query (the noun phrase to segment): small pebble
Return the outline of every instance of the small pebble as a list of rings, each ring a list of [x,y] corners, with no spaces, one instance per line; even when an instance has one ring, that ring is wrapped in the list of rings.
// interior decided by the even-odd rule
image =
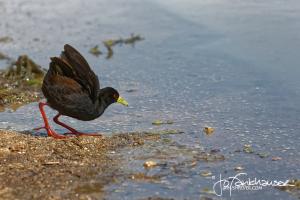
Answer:
[[[236,166],[234,169],[235,171],[239,171],[244,170],[244,167],[240,166]]]
[[[282,157],[277,156],[273,156],[275,157],[272,157],[272,161],[275,161],[282,160]]]
[[[147,161],[142,165],[146,168],[150,168],[154,167],[158,165],[155,161]]]
[[[210,171],[203,171],[203,173],[202,171],[200,175],[204,177],[212,176],[212,172]]]
[[[206,132],[206,135],[212,135],[214,131],[214,128],[210,127],[204,127],[203,130],[205,134]]]

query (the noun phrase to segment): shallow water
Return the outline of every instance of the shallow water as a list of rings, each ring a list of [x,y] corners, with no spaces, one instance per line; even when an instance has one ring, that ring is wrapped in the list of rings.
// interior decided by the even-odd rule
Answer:
[[[162,176],[160,182],[148,182],[128,180],[121,181],[106,187],[107,199],[137,199],[151,196],[170,197],[177,199],[199,199],[202,195],[214,198],[218,197],[200,192],[205,188],[211,189],[216,180],[199,175],[204,170],[210,170],[215,177],[227,177],[237,174],[233,167],[242,165],[249,177],[272,180],[283,180],[300,177],[299,133],[300,127],[300,80],[298,76],[300,72],[298,56],[300,48],[300,2],[291,0],[264,1],[214,0],[200,2],[195,0],[184,1],[170,0],[162,2],[158,1],[59,1],[0,1],[0,36],[9,36],[13,38],[13,42],[0,45],[0,50],[12,57],[25,53],[29,55],[38,63],[47,68],[50,56],[59,54],[64,43],[69,43],[80,49],[101,79],[101,86],[113,86],[129,101],[129,109],[118,105],[111,106],[102,117],[90,122],[80,122],[67,117],[63,119],[82,131],[92,131],[98,130],[107,134],[140,130],[179,129],[185,133],[168,136],[173,143],[150,144],[140,149],[130,149],[118,153],[124,156],[124,171],[139,171]],[[6,111],[0,115],[0,128],[27,130],[42,124],[36,102],[19,109],[15,112]],[[129,36],[132,33],[141,34],[146,40],[137,43],[134,48],[128,46],[114,47],[115,55],[108,61],[102,56],[98,58],[88,53],[89,48],[107,39]],[[297,197],[273,188],[268,187],[258,191],[233,191],[231,199],[297,199]],[[192,160],[193,153],[217,148],[226,157],[225,161],[209,162],[198,162],[193,168],[183,164]],[[141,156],[156,160],[157,150],[170,152],[164,158],[158,160],[168,166],[178,165],[180,173],[176,173],[167,167],[145,171],[142,165],[145,160]],[[152,126],[151,122],[156,119],[173,120],[173,125]],[[217,131],[209,138],[201,131],[205,125],[214,127]],[[243,149],[244,144],[251,144],[255,153],[234,152]],[[270,153],[268,158],[260,158],[256,153]],[[281,156],[281,161],[271,161],[272,156]],[[49,117],[56,112],[48,109]],[[227,191],[222,197],[230,198]]]

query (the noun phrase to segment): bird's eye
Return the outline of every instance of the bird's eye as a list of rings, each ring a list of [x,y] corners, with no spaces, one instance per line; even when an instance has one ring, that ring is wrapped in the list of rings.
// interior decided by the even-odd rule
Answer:
[[[118,99],[118,95],[116,93],[115,95],[114,93],[113,98],[117,100]]]

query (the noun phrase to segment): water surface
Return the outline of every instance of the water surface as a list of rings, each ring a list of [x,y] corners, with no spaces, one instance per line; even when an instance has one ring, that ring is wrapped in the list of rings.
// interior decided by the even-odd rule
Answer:
[[[250,177],[273,180],[283,180],[300,177],[299,162],[300,81],[299,77],[300,27],[300,3],[294,0],[256,1],[225,0],[181,1],[176,0],[160,1],[83,1],[77,0],[57,1],[16,1],[0,1],[0,36],[11,36],[15,41],[5,44],[0,44],[0,50],[13,57],[26,53],[47,69],[50,56],[59,55],[64,43],[70,43],[82,52],[100,78],[102,86],[111,86],[117,88],[130,104],[128,109],[115,104],[109,108],[102,117],[90,122],[81,122],[67,117],[63,119],[80,130],[89,131],[99,130],[109,135],[118,132],[164,129],[168,128],[184,130],[183,134],[171,135],[172,145],[160,143],[118,153],[124,156],[124,171],[138,171],[145,172],[142,165],[145,159],[137,158],[142,155],[154,158],[157,150],[172,152],[159,162],[165,162],[169,166],[191,160],[195,152],[204,150],[219,149],[226,159],[218,162],[198,162],[194,167],[180,166],[181,173],[176,173],[169,168],[157,169],[146,172],[163,176],[160,182],[142,182],[130,180],[123,180],[106,188],[108,199],[139,199],[151,196],[170,197],[177,199],[198,199],[205,194],[201,191],[205,188],[211,188],[216,180],[200,176],[201,171],[209,169],[216,178],[221,174],[226,177],[237,174],[233,168],[241,164]],[[32,103],[14,112],[6,111],[0,115],[0,128],[27,130],[42,124],[36,103]],[[147,39],[136,44],[134,48],[128,46],[116,47],[114,57],[108,61],[103,57],[97,58],[87,52],[90,48],[106,39],[130,36],[131,32],[140,34]],[[259,191],[245,191],[233,192],[231,199],[297,199],[297,197],[273,188],[265,188]],[[173,120],[175,124],[156,127],[151,124],[154,119]],[[201,130],[207,125],[217,129],[211,137],[206,137]],[[245,144],[252,144],[255,153],[251,154],[234,151],[241,150]],[[271,157],[261,158],[255,154],[261,152],[268,152]],[[284,158],[279,161],[271,161],[272,155]],[[54,116],[56,112],[48,109],[49,116]],[[230,198],[227,192],[223,197]],[[209,196],[213,198],[217,198],[214,194]],[[1,69],[6,66],[2,62]],[[58,127],[57,131],[64,131]]]

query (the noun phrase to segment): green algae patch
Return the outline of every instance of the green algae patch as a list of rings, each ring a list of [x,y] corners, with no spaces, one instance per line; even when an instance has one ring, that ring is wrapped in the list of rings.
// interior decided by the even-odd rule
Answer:
[[[104,46],[106,49],[106,59],[110,59],[112,58],[114,54],[114,50],[113,48],[118,45],[120,46],[125,45],[130,45],[133,47],[134,47],[136,42],[144,40],[144,38],[139,35],[131,34],[130,37],[126,38],[110,39],[105,40],[102,42]],[[88,51],[90,53],[98,57],[98,56],[102,54],[102,51],[100,51],[99,46],[100,45],[96,45]]]
[[[171,120],[164,121],[162,120],[154,120],[152,123],[152,125],[156,125],[157,126],[167,124],[171,124],[175,123]]]
[[[102,42],[104,43],[108,46],[112,47],[116,45],[120,45],[125,44],[135,45],[135,43],[139,41],[144,40],[144,38],[139,35],[130,34],[132,35],[128,38],[111,39],[109,39]]]
[[[104,41],[103,43],[107,50],[107,54],[106,59],[108,59],[112,58],[112,57],[114,53],[112,46],[113,46],[113,44],[110,40],[108,41]]]
[[[124,45],[122,44],[134,46],[136,42],[143,40],[145,39],[139,35],[130,34],[132,35],[128,38],[110,39],[103,41],[103,43],[107,50],[107,54],[106,59],[108,59],[112,58],[113,54],[114,54],[113,47],[117,45]]]
[[[5,54],[1,52],[0,53],[0,60],[9,60],[10,58]]]
[[[45,72],[42,68],[26,55],[22,55],[18,57],[17,61],[13,62],[12,63],[8,68],[5,73],[5,77],[12,79],[19,80],[24,80],[28,81],[28,80],[41,78],[44,76]]]
[[[93,47],[89,50],[89,54],[90,53],[96,56],[97,57],[103,53],[101,52],[98,45],[97,45]]]
[[[13,39],[12,38],[8,36],[3,36],[5,37],[0,37],[0,43],[8,43],[13,41]]]
[[[246,153],[250,153],[248,154],[254,153],[254,151],[251,144],[245,144],[243,148],[243,151]]]
[[[276,186],[275,188],[279,189],[279,190],[287,192],[294,196],[299,198],[300,196],[300,180],[298,179],[291,179],[293,180],[289,180],[287,184],[285,185],[287,186]]]
[[[184,131],[176,129],[165,129],[163,130],[159,130],[147,133],[149,135],[154,135],[152,136],[158,135],[156,136],[163,135],[169,135],[176,134],[180,134],[184,133]]]
[[[45,72],[42,68],[26,55],[23,55],[18,57],[17,61],[13,61],[6,69],[0,72],[0,112],[8,108],[15,110],[21,106],[26,104],[40,100],[43,96],[41,91],[41,87],[43,79]]]
[[[270,156],[270,153],[266,152],[260,152],[256,154],[261,158],[266,158]]]

